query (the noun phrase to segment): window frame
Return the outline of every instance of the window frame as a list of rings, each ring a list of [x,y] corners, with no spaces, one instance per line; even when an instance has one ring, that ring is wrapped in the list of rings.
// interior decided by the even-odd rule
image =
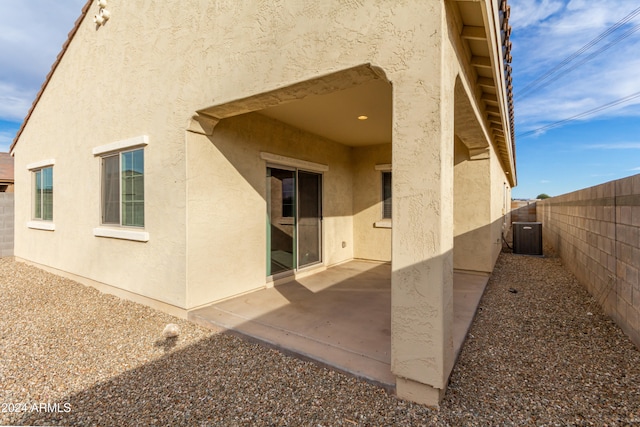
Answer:
[[[32,170],[32,182],[33,198],[31,219],[41,221],[53,221],[53,166],[47,166],[41,168]],[[50,187],[50,197],[46,197],[47,188]]]
[[[53,216],[54,205],[53,200],[54,187],[53,170],[55,163],[55,159],[49,159],[28,164],[26,168],[31,174],[31,208],[30,219],[27,223],[28,228],[40,229],[52,231],[55,230],[55,226]],[[49,215],[46,215],[44,191],[46,183],[42,182],[46,179],[45,171],[50,171],[50,179],[51,193],[49,211]],[[39,214],[36,214],[36,194],[39,190],[43,193],[40,197],[40,205]],[[38,190],[38,179],[40,182],[40,187]]]
[[[374,223],[374,228],[392,228],[392,205],[393,201],[392,192],[392,165],[390,164],[376,164],[374,169],[379,172],[378,177],[379,175],[380,207],[380,219]],[[385,174],[388,174],[390,180],[389,182],[390,186],[388,187],[389,191],[389,197],[385,197]],[[388,216],[386,215],[385,200],[388,200],[389,214]]]
[[[147,195],[145,179],[146,171],[146,166],[145,166],[147,154],[145,149],[149,142],[149,137],[144,135],[110,143],[93,148],[92,152],[94,156],[100,160],[98,171],[100,178],[99,204],[98,213],[100,226],[93,229],[94,236],[144,242],[149,241],[149,233],[144,231],[148,224],[146,215]],[[122,160],[123,154],[134,152],[140,150],[142,154],[142,225],[133,225],[123,224],[122,201]],[[104,159],[118,155],[118,170],[117,174],[118,188],[118,222],[104,222],[104,200],[103,196],[104,192]]]
[[[392,173],[389,169],[389,171],[381,171],[381,179],[382,187],[381,191],[382,207],[382,220],[392,220],[393,217],[392,212]],[[388,187],[386,186],[385,176],[388,176]],[[388,194],[387,196],[386,192],[388,188]]]
[[[145,225],[145,220],[144,177],[145,173],[144,168],[144,147],[135,147],[133,148],[107,153],[101,156],[101,169],[100,214],[100,222],[101,226],[120,227],[138,229],[144,229]],[[136,153],[139,152],[142,154],[142,171],[141,175],[142,181],[142,200],[124,200],[123,188],[124,180],[123,171],[124,155],[131,153]],[[105,210],[106,199],[105,198],[106,189],[105,172],[105,159],[118,158],[117,181],[117,209],[118,221],[106,220],[108,214]],[[142,220],[140,225],[133,223],[125,223],[126,217],[123,212],[127,203],[142,204]]]

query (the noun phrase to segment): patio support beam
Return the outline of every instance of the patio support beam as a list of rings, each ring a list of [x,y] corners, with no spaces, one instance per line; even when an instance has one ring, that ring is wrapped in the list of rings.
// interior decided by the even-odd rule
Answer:
[[[220,119],[209,115],[201,114],[194,114],[188,123],[186,128],[188,131],[204,135],[211,136],[216,125],[219,123]]]

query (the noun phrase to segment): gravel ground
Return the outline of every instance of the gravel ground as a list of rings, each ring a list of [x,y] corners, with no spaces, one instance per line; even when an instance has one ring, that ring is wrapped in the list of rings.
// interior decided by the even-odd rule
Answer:
[[[20,412],[0,412],[0,423],[23,425],[308,425],[312,426],[393,425],[573,425],[620,426],[640,423],[640,353],[555,257],[538,258],[502,253],[491,278],[440,409],[433,410],[397,399],[376,386],[229,335],[216,333],[143,306],[128,302],[9,259],[0,259],[0,402],[2,411],[16,410]],[[163,339],[161,333],[166,323],[178,323],[183,331],[177,340]],[[42,404],[57,405],[58,412],[46,412]]]

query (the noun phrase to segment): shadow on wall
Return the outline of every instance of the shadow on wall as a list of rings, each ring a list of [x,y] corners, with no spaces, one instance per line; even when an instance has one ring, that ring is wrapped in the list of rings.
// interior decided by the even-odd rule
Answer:
[[[562,259],[567,267],[636,345],[640,348],[640,284],[639,280],[640,256],[640,174],[537,202],[537,219],[543,223],[543,240],[552,246]]]
[[[277,160],[272,164],[260,158],[262,152],[302,161],[300,169],[304,169],[305,161],[328,166],[328,170],[322,171],[322,190],[323,196],[321,206],[326,238],[325,255],[332,264],[353,257],[389,261],[391,257],[391,229],[373,226],[383,218],[382,196],[382,171],[376,169],[376,165],[387,165],[391,163],[391,144],[350,147],[297,129],[271,118],[255,113],[250,113],[221,120],[211,136],[189,135],[190,143],[195,145],[193,152],[201,150],[201,155],[191,160],[199,171],[192,174],[194,183],[190,188],[207,190],[196,190],[190,199],[194,212],[206,212],[209,219],[214,216],[233,227],[246,227],[249,223],[256,231],[264,219],[267,189],[267,165],[278,168]],[[224,200],[226,210],[217,210],[216,200]],[[236,212],[231,218],[227,212]],[[242,220],[244,224],[233,224]],[[287,232],[282,226],[279,231]],[[211,182],[218,183],[213,188]],[[277,204],[271,204],[272,210]]]
[[[454,269],[484,272],[491,273],[500,253],[506,246],[507,242],[511,242],[510,231],[509,213],[489,224],[468,231],[459,235],[455,235],[453,252],[454,256]]]
[[[359,194],[351,194],[357,185],[356,181],[361,173],[357,165],[358,161],[364,157],[363,150],[372,149],[370,170],[373,174],[375,163],[391,163],[391,144],[385,144],[360,147],[350,147],[298,129],[258,113],[249,113],[221,120],[208,140],[213,150],[209,155],[214,158],[220,154],[226,159],[227,164],[221,166],[233,169],[248,183],[259,196],[264,199],[266,193],[265,180],[265,161],[260,158],[260,151],[311,162],[329,165],[329,171],[325,172],[324,195],[345,194],[343,187],[348,187],[348,203],[342,202],[327,204],[325,216],[349,216],[367,208],[380,200],[364,200],[352,208],[352,199],[358,199]],[[376,195],[381,191],[376,184]],[[389,146],[385,150],[382,146]]]

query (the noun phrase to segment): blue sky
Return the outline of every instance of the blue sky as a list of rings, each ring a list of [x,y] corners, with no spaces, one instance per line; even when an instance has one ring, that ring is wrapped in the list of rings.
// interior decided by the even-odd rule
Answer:
[[[530,198],[544,192],[553,196],[640,173],[640,96],[629,101],[553,128],[540,130],[546,126],[640,92],[640,30],[640,13],[582,53],[541,83],[550,84],[525,90],[527,86],[555,68],[601,34],[640,7],[640,2],[628,0],[595,1],[591,0],[510,0],[511,10],[513,70],[515,103],[518,186],[513,191],[513,198]],[[602,52],[585,60],[602,48]]]
[[[59,1],[41,0],[22,0],[16,1],[2,0],[0,4],[0,56],[1,60],[0,73],[0,151],[7,151],[55,59],[86,2],[85,0],[63,0]]]
[[[640,173],[640,96],[630,101],[551,129],[539,130],[546,126],[640,92],[640,30],[640,14],[569,63],[562,72],[545,81],[548,85],[524,92],[528,86],[640,6],[640,2],[629,0],[509,0],[511,10],[513,70],[515,103],[518,186],[513,191],[513,198],[530,198],[542,193],[557,195],[627,176]],[[86,0],[22,0],[18,1],[0,1],[0,118],[0,151],[7,151],[20,125]],[[581,64],[590,55],[610,43],[614,43],[602,53]]]

